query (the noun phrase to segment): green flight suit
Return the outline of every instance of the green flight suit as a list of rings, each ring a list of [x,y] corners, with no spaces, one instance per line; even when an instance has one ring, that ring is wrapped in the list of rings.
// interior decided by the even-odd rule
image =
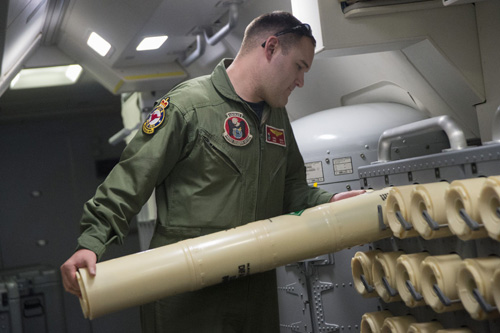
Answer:
[[[226,73],[231,60],[222,60],[212,74],[181,83],[160,100],[144,126],[124,150],[119,163],[99,187],[94,197],[85,204],[81,224],[82,234],[78,240],[79,247],[93,250],[100,258],[108,244],[114,241],[121,243],[128,231],[129,221],[136,215],[155,189],[158,215],[155,232],[151,244],[152,248],[203,235],[328,202],[332,194],[306,185],[304,163],[295,141],[285,108],[271,108],[266,103],[261,121],[250,106],[238,97]],[[213,287],[168,298],[143,307],[141,313],[143,331],[172,332],[272,332],[278,330],[278,318],[275,275],[272,271],[239,279]]]

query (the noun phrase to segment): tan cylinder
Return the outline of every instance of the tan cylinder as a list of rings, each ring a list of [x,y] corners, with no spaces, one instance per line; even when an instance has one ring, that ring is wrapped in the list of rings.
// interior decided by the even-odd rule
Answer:
[[[387,221],[395,237],[397,237],[401,239],[418,236],[418,232],[414,229],[406,230],[402,225],[397,217],[396,213],[400,212],[404,220],[411,224],[409,210],[410,206],[411,194],[415,187],[415,185],[407,185],[405,186],[394,187],[390,188],[385,208]]]
[[[500,258],[496,257],[488,257],[484,258],[464,259],[458,273],[457,286],[460,298],[464,307],[469,313],[473,319],[482,320],[495,318],[500,316],[499,310],[494,310],[490,312],[485,311],[478,302],[473,293],[474,289],[477,289],[484,300],[491,306],[496,306],[492,292],[492,285],[491,285],[493,274],[500,266]]]
[[[392,235],[390,230],[380,231],[377,206],[383,204],[389,190],[384,189],[308,209],[299,214],[291,214],[247,224],[243,226],[139,253],[103,262],[97,264],[97,276],[91,277],[87,269],[80,269],[77,275],[82,294],[81,303],[84,316],[92,319],[108,313],[150,302],[154,300],[220,283],[229,278],[235,278],[269,270],[289,263],[375,241]]]
[[[440,323],[436,321],[431,321],[433,322],[418,323],[414,323],[409,326],[407,333],[434,333],[441,329],[443,329],[443,327]]]
[[[490,237],[495,240],[500,241],[500,211],[499,213],[500,205],[500,176],[493,176],[488,178],[484,184],[480,194],[478,209],[481,220]]]
[[[412,195],[410,206],[410,218],[415,229],[423,238],[427,240],[437,238],[447,237],[452,235],[452,233],[446,225],[448,224],[444,208],[445,200],[445,194],[450,184],[446,182],[437,182],[435,183],[417,185]],[[424,211],[439,225],[445,225],[434,231],[424,217],[423,213]]]
[[[411,324],[416,322],[416,320],[413,316],[409,315],[407,316],[403,316],[389,317],[384,320],[384,323],[382,327],[381,333],[405,333],[409,330],[408,329]]]
[[[487,237],[487,232],[485,228],[481,227],[477,230],[472,230],[466,223],[460,214],[460,210],[464,209],[468,216],[480,225],[482,223],[478,208],[479,204],[479,199],[480,193],[486,180],[485,178],[472,178],[474,179],[458,180],[452,182],[446,194],[446,213],[450,229],[456,236],[463,240],[467,240]]]
[[[362,317],[360,328],[360,333],[380,333],[385,319],[394,315],[389,311],[379,311],[375,312],[365,313]]]
[[[373,251],[356,252],[354,256],[351,260],[351,266],[354,285],[355,289],[365,298],[374,297],[379,297],[375,289],[368,291],[360,276],[364,276],[365,281],[369,287],[373,287],[373,266],[375,262],[375,258],[376,254],[382,252],[378,250],[371,250]]]
[[[457,276],[462,260],[459,255],[453,254],[448,255],[436,256],[429,256],[421,263],[422,275],[421,285],[423,298],[429,306],[435,311],[439,313],[458,310],[463,308],[463,306],[459,299],[458,292],[456,288]],[[436,284],[443,293],[449,300],[454,301],[451,305],[447,306],[440,300],[433,287]]]
[[[435,333],[474,333],[473,331],[467,328],[463,327],[462,328],[458,328],[444,329],[439,330]]]
[[[491,285],[492,283],[491,289],[493,297],[495,301],[495,305],[499,310],[500,308],[500,268],[499,268],[497,269],[496,269],[492,277]]]
[[[407,281],[409,281],[417,293],[421,295],[421,270],[420,266],[422,261],[430,254],[426,252],[412,254],[402,255],[398,257],[396,265],[396,286],[401,297],[408,307],[415,307],[425,305],[425,299],[418,300],[414,297],[408,288]]]
[[[375,262],[373,268],[373,279],[375,288],[379,296],[386,302],[394,302],[402,299],[397,291],[396,284],[396,264],[397,258],[401,255],[405,253],[401,251],[396,252],[382,252],[378,253],[375,257]],[[392,295],[384,282],[384,278],[387,282],[389,288],[393,290]]]

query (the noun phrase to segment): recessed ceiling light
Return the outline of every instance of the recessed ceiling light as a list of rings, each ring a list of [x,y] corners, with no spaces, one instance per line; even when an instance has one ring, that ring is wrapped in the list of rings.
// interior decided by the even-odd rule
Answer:
[[[168,36],[164,35],[163,36],[145,37],[137,47],[136,49],[137,51],[154,50],[160,48],[163,43],[168,39]]]
[[[67,66],[59,66],[39,68],[22,69],[11,82],[9,87],[12,89],[21,89],[45,87],[53,86],[68,85],[74,84],[80,76],[83,68],[79,65],[69,65]]]
[[[111,48],[111,44],[95,32],[92,32],[89,37],[87,41],[87,44],[95,51],[99,54],[104,57],[109,51]]]

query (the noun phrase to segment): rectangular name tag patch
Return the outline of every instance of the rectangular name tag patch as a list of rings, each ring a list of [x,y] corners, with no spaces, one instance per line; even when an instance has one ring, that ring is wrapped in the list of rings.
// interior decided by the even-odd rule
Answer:
[[[273,126],[266,125],[266,142],[284,147],[286,147],[286,143],[285,134],[284,130],[272,127]]]

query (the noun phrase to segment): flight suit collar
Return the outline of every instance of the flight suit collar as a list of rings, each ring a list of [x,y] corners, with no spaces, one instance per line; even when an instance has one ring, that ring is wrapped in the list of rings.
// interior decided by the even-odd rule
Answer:
[[[245,104],[235,91],[233,86],[227,74],[227,69],[232,63],[234,59],[226,58],[221,60],[214,70],[211,75],[211,79],[213,84],[217,91],[227,98],[235,101],[242,104]],[[271,111],[269,106],[267,104],[264,109],[260,124],[262,126],[267,120]]]
[[[213,84],[218,91],[225,97],[236,101],[241,103],[241,100],[235,91],[233,86],[227,74],[226,69],[230,66],[234,59],[223,59],[215,68],[211,75],[211,79]]]

